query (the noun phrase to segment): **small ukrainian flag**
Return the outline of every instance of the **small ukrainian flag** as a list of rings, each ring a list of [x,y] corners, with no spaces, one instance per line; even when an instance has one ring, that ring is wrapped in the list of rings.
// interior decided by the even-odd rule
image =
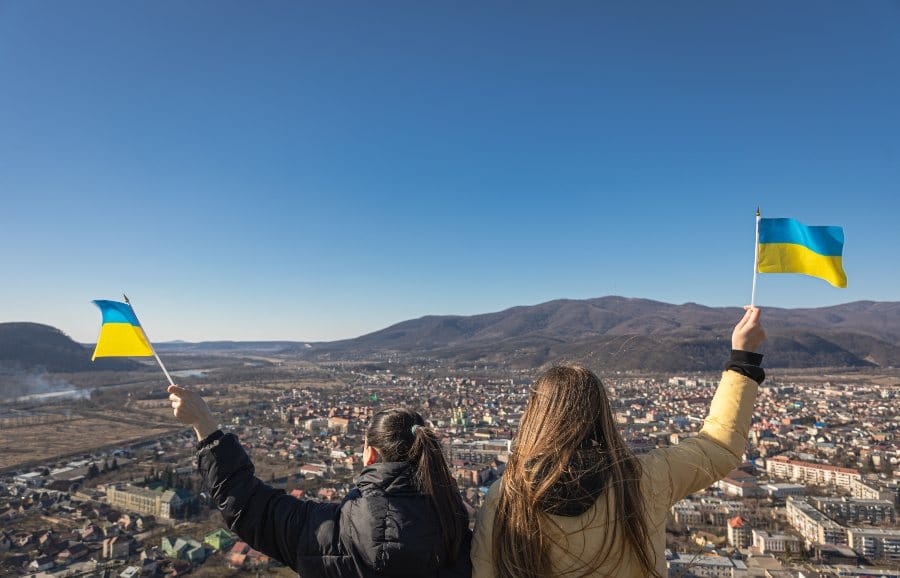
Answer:
[[[96,300],[92,302],[99,307],[102,313],[102,326],[92,358],[92,362],[98,357],[131,357],[154,356],[154,351],[141,326],[130,304],[105,300]]]
[[[842,265],[842,254],[844,239],[843,228],[835,226],[807,226],[794,219],[788,218],[759,219],[759,239],[757,272],[762,273],[799,273],[823,279],[834,286],[843,288],[847,286],[847,278]]]

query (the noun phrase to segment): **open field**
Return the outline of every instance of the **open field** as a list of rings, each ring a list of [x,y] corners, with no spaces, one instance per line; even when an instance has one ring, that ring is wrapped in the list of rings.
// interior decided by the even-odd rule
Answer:
[[[89,453],[101,447],[127,443],[181,429],[177,424],[167,424],[156,422],[142,421],[126,414],[112,414],[107,417],[100,417],[96,413],[54,423],[30,425],[0,430],[0,446],[3,450],[0,454],[0,470],[31,462],[44,461],[57,457]]]
[[[0,406],[0,470],[9,470],[68,456],[92,453],[102,448],[129,444],[185,428],[174,419],[161,374],[141,372],[105,374],[97,372],[89,375],[61,374],[61,379],[73,385],[94,387],[90,399],[45,399]],[[182,385],[202,391],[213,411],[222,416],[232,410],[263,400],[269,400],[283,391],[293,389],[346,387],[345,383],[331,372],[305,362],[274,362],[268,359],[257,359],[251,364],[243,360],[239,363],[202,370],[202,375],[181,377]]]

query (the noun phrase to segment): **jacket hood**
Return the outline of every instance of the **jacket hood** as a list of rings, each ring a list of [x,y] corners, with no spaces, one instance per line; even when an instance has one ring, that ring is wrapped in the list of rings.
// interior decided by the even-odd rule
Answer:
[[[377,462],[362,469],[357,479],[356,485],[364,495],[368,492],[383,492],[387,494],[404,493],[419,493],[415,485],[413,465],[408,462]]]
[[[588,447],[577,449],[571,462],[548,492],[544,494],[538,502],[541,509],[549,514],[571,517],[576,517],[581,515],[591,508],[606,488],[607,476],[604,455],[596,448]],[[540,481],[547,473],[539,472],[536,477],[536,482]]]

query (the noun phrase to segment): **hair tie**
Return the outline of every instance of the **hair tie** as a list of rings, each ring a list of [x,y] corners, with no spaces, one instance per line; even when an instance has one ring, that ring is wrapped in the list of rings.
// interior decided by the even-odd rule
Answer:
[[[416,424],[412,426],[411,431],[412,435],[415,436],[416,434],[417,429],[422,426]]]

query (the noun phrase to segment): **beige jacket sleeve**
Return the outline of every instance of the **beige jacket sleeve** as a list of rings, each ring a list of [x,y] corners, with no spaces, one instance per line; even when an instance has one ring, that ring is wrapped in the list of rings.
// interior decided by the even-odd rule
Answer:
[[[655,482],[654,493],[668,498],[669,506],[693,492],[701,490],[722,478],[739,465],[746,446],[758,385],[754,380],[734,371],[725,371],[711,403],[707,418],[697,437],[687,439],[675,446],[653,450],[642,460],[646,475]],[[665,484],[665,488],[659,488],[658,484]]]
[[[482,506],[477,515],[471,551],[471,558],[473,569],[473,578],[493,578],[495,574],[493,564],[492,546],[493,522],[499,497],[500,481],[493,484],[488,493]]]

